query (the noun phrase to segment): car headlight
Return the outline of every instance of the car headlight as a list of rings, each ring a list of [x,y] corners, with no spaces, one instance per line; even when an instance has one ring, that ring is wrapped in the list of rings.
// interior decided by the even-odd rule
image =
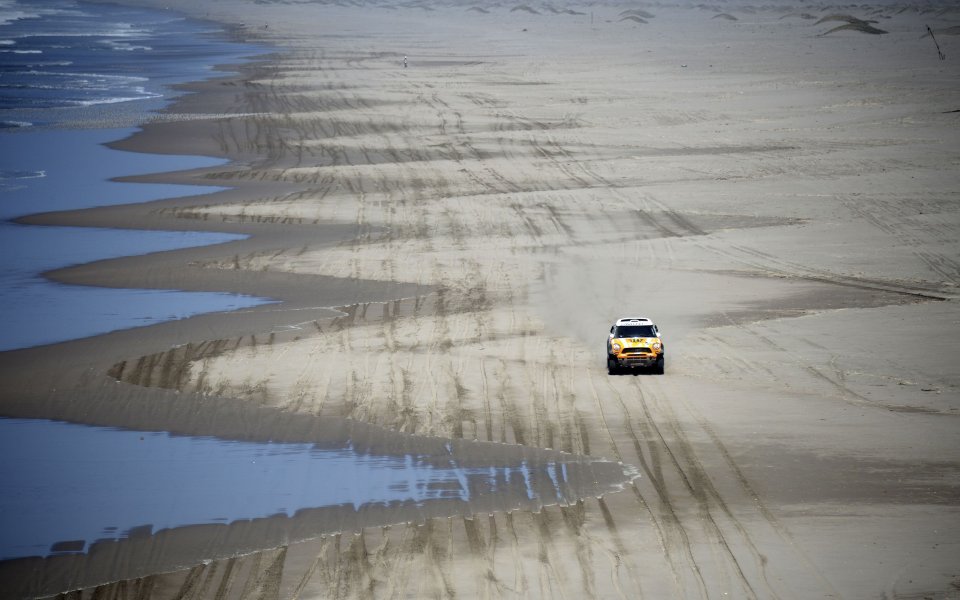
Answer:
[[[661,349],[662,346],[660,342],[655,342],[652,346],[653,348],[657,350]]]
[[[621,346],[619,343],[615,343],[611,345],[614,352],[618,352],[621,350]]]

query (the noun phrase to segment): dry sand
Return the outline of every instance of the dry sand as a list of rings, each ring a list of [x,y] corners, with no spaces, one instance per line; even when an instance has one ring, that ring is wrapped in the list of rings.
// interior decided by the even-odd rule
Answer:
[[[344,418],[401,433],[517,444],[621,461],[642,473],[626,491],[545,508],[379,521],[279,547],[266,534],[259,552],[237,544],[239,556],[87,590],[82,597],[229,598],[397,597],[954,598],[960,596],[960,154],[960,48],[950,36],[940,40],[945,62],[923,32],[956,26],[960,12],[941,3],[929,10],[890,4],[862,5],[851,18],[878,21],[886,36],[839,30],[804,19],[852,12],[849,7],[723,5],[724,19],[717,8],[643,6],[643,23],[623,19],[625,5],[474,5],[341,3],[144,0],[236,26],[239,35],[280,45],[277,54],[235,76],[200,85],[159,123],[117,146],[132,149],[230,156],[235,166],[163,177],[239,187],[213,196],[38,218],[42,222],[238,231],[255,236],[228,246],[102,263],[54,274],[64,281],[253,292],[287,301],[240,315],[216,315],[2,356],[3,413],[248,437],[311,437],[285,428],[290,416]],[[602,349],[609,322],[625,314],[650,316],[662,326],[668,350],[667,375],[607,376]],[[286,416],[252,427],[251,410]]]

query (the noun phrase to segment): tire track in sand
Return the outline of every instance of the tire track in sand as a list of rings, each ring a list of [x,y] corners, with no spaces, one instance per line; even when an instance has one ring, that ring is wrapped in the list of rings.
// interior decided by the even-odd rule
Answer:
[[[655,529],[659,546],[670,569],[675,597],[682,597],[684,588],[682,581],[683,577],[674,554],[673,547],[667,543],[668,534],[664,523],[655,515],[635,482],[630,487],[643,513],[647,514]],[[594,374],[588,369],[584,374],[589,386],[593,399],[598,411],[603,431],[606,435],[614,456],[619,462],[625,462],[624,457],[618,446],[616,439],[609,423],[604,405],[594,380]],[[626,422],[627,432],[631,437],[641,469],[646,477],[650,478],[651,471],[644,458],[640,446],[639,440],[628,421]],[[689,544],[681,547],[687,550],[687,559],[697,577],[698,585],[702,598],[707,598],[706,589],[692,556],[689,552]],[[608,528],[614,527],[612,517],[605,517]],[[651,481],[656,486],[656,480],[651,477]],[[618,395],[615,389],[614,394]]]

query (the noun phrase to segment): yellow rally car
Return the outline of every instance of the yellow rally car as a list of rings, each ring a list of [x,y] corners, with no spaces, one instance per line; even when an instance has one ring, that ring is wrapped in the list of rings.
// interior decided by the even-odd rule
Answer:
[[[663,375],[665,366],[664,345],[659,330],[653,322],[646,318],[621,318],[611,327],[607,344],[607,366],[609,374],[616,374],[623,369],[643,367],[647,368],[652,367],[655,373]]]

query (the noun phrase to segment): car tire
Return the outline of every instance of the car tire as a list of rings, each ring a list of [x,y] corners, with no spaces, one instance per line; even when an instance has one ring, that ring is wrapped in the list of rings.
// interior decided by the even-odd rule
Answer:
[[[611,375],[617,374],[619,370],[619,366],[617,363],[616,359],[609,355],[607,361],[607,366],[608,374]]]
[[[665,370],[665,358],[661,355],[657,360],[654,367],[654,373],[656,374],[663,375]]]

